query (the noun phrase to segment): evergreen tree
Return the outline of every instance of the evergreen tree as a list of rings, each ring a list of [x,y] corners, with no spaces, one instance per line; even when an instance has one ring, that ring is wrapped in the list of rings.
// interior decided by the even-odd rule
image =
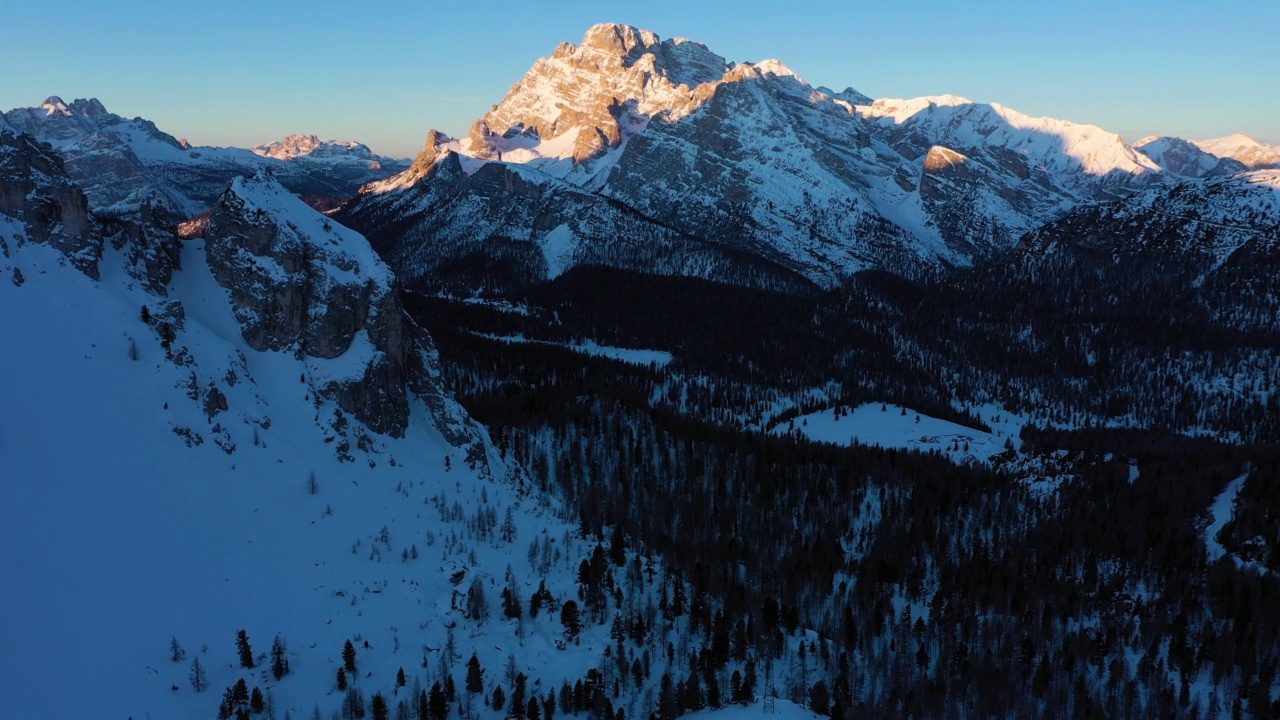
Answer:
[[[357,673],[356,652],[354,645],[349,638],[345,643],[343,648],[342,655],[344,667],[348,673]]]
[[[576,639],[582,628],[582,622],[577,602],[573,600],[567,600],[562,607],[560,618],[566,635],[571,639]]]
[[[259,687],[255,686],[252,690],[250,698],[250,708],[255,713],[262,713],[265,709],[265,699]]]
[[[396,677],[396,687],[404,687],[407,683],[407,679],[403,667],[399,667]]]
[[[198,656],[193,658],[189,676],[189,680],[192,686],[197,693],[205,691],[209,685],[206,673],[202,665]]]
[[[276,680],[280,680],[289,673],[289,664],[287,656],[287,649],[283,639],[280,635],[276,635],[273,641],[271,652],[271,667],[272,673]]]
[[[389,720],[389,706],[384,696],[380,693],[375,693],[371,700],[370,709],[372,720]]]
[[[512,543],[516,540],[517,534],[517,530],[514,519],[512,508],[508,506],[500,531],[500,535],[503,542],[508,543]]]
[[[432,716],[428,696],[426,690],[420,690],[417,696],[415,720],[431,720]]]
[[[491,705],[495,711],[502,711],[505,703],[505,694],[501,685],[496,685],[492,694]]]
[[[448,700],[439,682],[433,683],[428,698],[428,707],[431,720],[447,720],[449,712]]]
[[[255,667],[254,658],[247,634],[246,630],[242,629],[237,632],[237,651],[241,667],[251,669]]]
[[[490,612],[488,603],[481,578],[476,577],[468,590],[467,597],[467,606],[465,615],[469,618],[475,620],[478,624],[482,624],[489,618]]]
[[[477,656],[474,652],[468,661],[467,666],[465,684],[466,690],[472,694],[478,694],[484,692],[484,673]]]
[[[338,667],[336,674],[336,686],[339,691],[345,691],[348,686],[348,682],[347,675],[343,667]]]
[[[171,637],[170,650],[171,661],[175,663],[181,662],[185,657],[185,651],[181,646],[176,636]]]

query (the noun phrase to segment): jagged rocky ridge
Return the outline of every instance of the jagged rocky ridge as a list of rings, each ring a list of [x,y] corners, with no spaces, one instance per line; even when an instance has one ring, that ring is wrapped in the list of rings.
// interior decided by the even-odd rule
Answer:
[[[405,168],[405,163],[375,156],[363,144],[324,143],[309,153],[298,153],[289,158],[265,157],[247,149],[192,146],[159,129],[153,122],[140,118],[128,119],[110,112],[96,99],[76,100],[69,104],[54,96],[34,108],[18,108],[3,114],[8,125],[50,145],[64,160],[68,175],[82,187],[94,211],[120,216],[136,214],[143,205],[162,208],[179,219],[206,212],[233,177],[252,174],[263,168],[271,169],[282,184],[301,195],[349,197],[362,184],[388,176]]]
[[[472,448],[476,463],[485,464],[482,435],[439,384],[436,353],[430,337],[405,316],[400,306],[395,279],[364,238],[311,209],[265,171],[249,179],[235,178],[219,198],[206,227],[204,259],[217,283],[225,289],[245,343],[256,351],[294,352],[298,357],[331,360],[320,375],[317,400],[330,399],[371,431],[397,437],[404,435],[415,399],[423,402],[441,433],[454,445]],[[8,258],[25,243],[47,244],[60,252],[74,268],[97,280],[106,248],[118,251],[127,275],[151,301],[151,323],[163,337],[172,361],[180,365],[198,362],[182,345],[185,311],[181,301],[166,299],[183,250],[164,211],[145,202],[131,219],[93,214],[85,194],[67,174],[63,161],[44,144],[9,124],[0,125],[0,258]],[[199,394],[211,418],[226,407],[216,387]],[[16,262],[8,274],[16,285],[25,281]],[[372,449],[374,442],[357,430],[354,437]]]
[[[1160,167],[1110,132],[950,97],[873,101],[851,89],[840,92],[811,86],[777,60],[732,64],[695,41],[669,40],[622,24],[591,27],[580,45],[563,44],[534,67],[462,140],[433,132],[413,167],[399,176],[367,186],[342,216],[382,249],[404,281],[411,284],[488,245],[523,243],[530,256],[543,255],[541,273],[550,277],[572,264],[590,261],[633,266],[624,253],[608,258],[617,222],[582,221],[583,216],[632,214],[645,224],[628,238],[641,243],[660,229],[774,262],[824,287],[861,268],[882,267],[910,275],[930,268],[963,265],[1007,251],[1019,235],[1085,203],[1115,199],[1160,180]],[[523,184],[538,187],[538,210],[512,216],[511,200],[465,180],[494,165],[524,166]]]

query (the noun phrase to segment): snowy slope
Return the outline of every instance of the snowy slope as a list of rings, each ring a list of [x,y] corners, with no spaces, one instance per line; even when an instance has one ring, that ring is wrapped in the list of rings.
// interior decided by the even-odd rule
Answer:
[[[319,146],[319,151],[286,158],[264,157],[247,149],[192,146],[160,130],[155,124],[142,118],[128,119],[109,112],[98,99],[76,100],[69,104],[54,95],[36,107],[15,109],[3,114],[8,124],[49,144],[66,160],[68,172],[85,190],[95,211],[118,214],[131,212],[146,201],[186,218],[204,212],[232,178],[270,167],[290,189],[304,195],[351,196],[360,185],[401,171],[408,163],[380,159],[358,143]]]
[[[508,657],[541,686],[581,677],[609,642],[603,627],[589,626],[579,644],[557,649],[564,632],[556,616],[526,619],[519,637],[515,620],[501,619],[498,598],[509,566],[525,599],[543,577],[557,598],[573,597],[576,564],[590,548],[575,540],[548,500],[532,494],[519,472],[504,467],[492,451],[478,458],[447,442],[434,425],[435,412],[414,398],[404,438],[370,433],[367,449],[352,445],[348,462],[334,448],[360,421],[335,426],[336,405],[318,398],[324,382],[361,362],[362,341],[332,359],[253,349],[207,261],[204,240],[187,243],[166,297],[158,297],[125,271],[123,254],[107,247],[95,281],[69,265],[58,250],[26,237],[23,222],[0,214],[5,255],[0,257],[0,334],[8,351],[0,353],[0,453],[5,501],[0,504],[0,632],[19,653],[5,653],[0,668],[8,686],[28,689],[9,700],[6,717],[213,717],[225,688],[241,677],[271,693],[278,717],[336,712],[342,698],[332,685],[345,639],[358,641],[361,688],[391,697],[398,668],[429,686],[448,664],[441,654],[451,633],[456,646],[455,675],[474,650],[495,681]],[[245,628],[256,653],[265,653],[278,632],[287,643],[292,674],[276,682],[264,669],[242,670],[236,662],[235,633]],[[184,313],[170,353],[163,348],[161,334],[139,317],[143,305],[158,313],[179,303]],[[493,607],[493,618],[481,624],[463,618],[459,599],[478,578]],[[476,518],[488,511],[500,523],[510,509],[515,539],[477,531]],[[187,679],[194,658],[203,664],[211,688],[197,694]],[[261,188],[244,190],[264,208],[285,202]],[[175,635],[186,652],[182,663],[169,661],[169,641]],[[223,395],[225,410],[209,404],[208,387]],[[67,676],[78,677],[74,693],[58,691]],[[371,257],[367,246],[346,248],[352,257]],[[535,539],[544,554],[525,552]],[[307,492],[313,474],[318,492]]]
[[[1005,450],[1006,441],[1018,448],[1021,444],[1018,434],[1024,419],[1001,410],[988,409],[984,416],[992,431],[979,430],[929,416],[901,406],[883,403],[867,403],[846,411],[826,410],[805,414],[772,429],[776,433],[796,433],[815,441],[844,445],[855,443],[879,447],[941,453],[956,462],[988,461]]]
[[[1237,161],[1250,169],[1280,168],[1280,147],[1270,146],[1244,134],[1238,133],[1225,137],[1191,142],[1203,151],[1222,158],[1229,158]]]
[[[1163,169],[1176,175],[1195,178],[1233,174],[1247,169],[1243,163],[1229,157],[1222,157],[1205,151],[1192,142],[1180,138],[1150,136],[1134,143],[1134,148],[1149,158]]]
[[[873,101],[851,89],[839,93],[812,86],[781,62],[731,63],[697,42],[664,39],[632,26],[607,24],[590,27],[579,45],[565,43],[534,65],[501,102],[475,124],[466,138],[452,139],[433,131],[422,154],[406,173],[363,189],[361,210],[348,219],[367,235],[397,234],[439,259],[500,250],[480,237],[459,243],[477,214],[503,219],[503,238],[544,245],[550,231],[563,225],[574,229],[576,237],[609,242],[617,236],[576,218],[584,194],[606,198],[605,211],[633,211],[650,224],[782,265],[821,286],[831,287],[856,270],[878,267],[909,275],[939,267],[961,266],[1008,251],[1020,235],[1081,205],[1125,196],[1160,180],[1162,169],[1111,132],[1051,118],[1033,118],[1004,107],[951,96]],[[432,172],[449,158],[469,177],[492,165],[522,166],[521,176],[544,188],[575,187],[580,194],[544,192],[537,197],[552,222],[539,213],[516,217],[496,198],[457,188],[453,173]],[[473,208],[466,213],[440,215],[439,184],[451,185],[450,197]],[[545,255],[546,277],[567,270],[564,253]],[[433,273],[433,266],[396,265],[398,271],[416,275]],[[605,249],[597,260],[619,264]]]

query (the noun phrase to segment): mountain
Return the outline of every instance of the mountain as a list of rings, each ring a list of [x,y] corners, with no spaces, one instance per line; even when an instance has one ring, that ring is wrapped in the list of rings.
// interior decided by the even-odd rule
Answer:
[[[367,145],[352,141],[322,140],[314,135],[298,135],[294,134],[281,140],[251,148],[255,154],[310,168],[314,174],[321,175],[334,181],[344,190],[342,197],[350,197],[360,185],[401,172],[409,167],[410,161],[375,155]]]
[[[1234,174],[1248,169],[1243,163],[1229,156],[1220,156],[1203,149],[1193,142],[1174,137],[1162,136],[1149,136],[1134,143],[1133,147],[1168,172],[1181,176],[1195,178]]]
[[[236,148],[195,147],[160,130],[153,122],[140,118],[128,119],[109,112],[97,99],[77,100],[69,104],[52,96],[38,107],[14,109],[4,114],[6,124],[51,145],[64,159],[68,173],[84,190],[94,211],[118,215],[135,212],[144,203],[165,208],[177,217],[191,217],[207,210],[233,177],[252,174],[269,167],[284,185],[302,195],[349,197],[362,184],[395,173],[405,166],[373,156],[363,144],[319,146],[320,152],[279,159]]]
[[[1280,168],[1280,147],[1266,145],[1246,135],[1239,133],[1211,140],[1193,141],[1195,145],[1205,152],[1224,158],[1229,158],[1239,162],[1249,169],[1271,169]]]
[[[1080,208],[1024,237],[1017,261],[1037,265],[1065,260],[1115,276],[1117,281],[1137,283],[1142,279],[1154,280],[1163,285],[1205,294],[1211,313],[1231,325],[1246,327],[1271,336],[1280,331],[1280,296],[1274,279],[1280,270],[1280,170],[1256,170],[1236,174],[1182,182],[1148,189],[1122,201]]]
[[[635,268],[633,246],[647,244],[646,237],[675,233],[696,243],[775,264],[820,286],[831,286],[860,268],[885,267],[911,275],[937,267],[962,266],[1008,250],[1018,235],[1084,203],[1120,197],[1160,179],[1159,167],[1110,132],[951,97],[875,102],[851,89],[839,92],[813,87],[776,59],[735,65],[700,44],[622,25],[599,25],[589,29],[580,45],[563,44],[533,67],[461,140],[433,132],[413,167],[392,179],[367,186],[342,217],[369,237],[409,284],[490,246],[515,247],[546,277],[586,260]],[[516,178],[538,198],[536,211],[514,214],[507,197],[486,191],[493,183],[471,179],[488,172]],[[713,277],[707,265],[691,264],[684,274]]]
[[[214,717],[238,680],[261,690],[277,716],[325,716],[384,698],[410,703],[474,652],[494,679],[505,665],[528,675],[531,690],[583,676],[612,644],[605,626],[593,623],[581,630],[581,646],[565,643],[557,598],[574,597],[577,563],[591,557],[592,545],[578,540],[549,498],[530,498],[524,479],[439,385],[439,364],[429,337],[404,317],[389,271],[361,237],[313,211],[266,175],[234,180],[218,200],[205,238],[172,245],[172,262],[149,269],[137,263],[118,220],[96,221],[56,155],[29,136],[0,125],[0,333],[0,461],[7,500],[0,506],[3,633],[24,653],[6,653],[0,671],[25,690],[6,711],[22,717]],[[541,582],[547,594],[542,615],[504,614],[497,600],[511,591],[529,599]],[[347,641],[357,648],[349,681],[361,696],[333,690]],[[54,693],[51,666],[82,677],[75,693]],[[243,668],[236,635],[244,631],[256,668]],[[629,596],[646,596],[642,577]]]

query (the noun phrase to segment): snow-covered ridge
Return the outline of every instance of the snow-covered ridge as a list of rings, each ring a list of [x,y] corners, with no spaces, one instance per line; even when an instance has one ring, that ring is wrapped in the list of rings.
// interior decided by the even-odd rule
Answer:
[[[136,213],[141,206],[163,207],[178,217],[191,217],[207,210],[232,178],[270,167],[289,189],[304,195],[350,197],[361,184],[391,175],[407,166],[407,162],[378,157],[360,143],[334,143],[319,141],[304,153],[305,142],[294,143],[297,154],[285,159],[270,157],[246,149],[193,146],[159,129],[154,123],[139,117],[131,119],[111,113],[96,99],[78,99],[68,104],[54,95],[36,107],[18,108],[3,114],[5,124],[51,145],[64,160],[71,177],[84,188],[94,211],[117,215]]]
[[[1237,133],[1225,137],[1191,142],[1200,149],[1217,157],[1234,159],[1250,169],[1280,168],[1280,147],[1268,145],[1242,133]]]
[[[318,213],[294,194],[285,189],[270,173],[263,172],[249,178],[239,177],[232,181],[228,191],[244,202],[249,211],[268,215],[288,233],[314,246],[314,254],[323,253],[334,260],[331,265],[334,272],[351,277],[388,285],[394,281],[391,271],[362,236]]]

